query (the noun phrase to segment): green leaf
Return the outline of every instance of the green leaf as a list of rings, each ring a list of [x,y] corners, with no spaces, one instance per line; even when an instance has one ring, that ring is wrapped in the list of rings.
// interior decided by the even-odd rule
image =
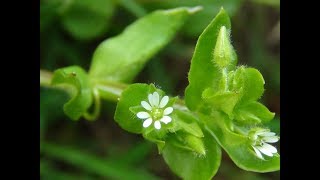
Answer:
[[[168,10],[158,10],[136,21],[125,29],[120,35],[106,40],[100,44],[94,53],[89,75],[94,79],[100,79],[116,81],[129,82],[137,75],[144,66],[145,63],[171,40],[179,29],[190,15],[199,10],[199,6],[194,8],[179,8]]]
[[[226,121],[229,121],[229,118],[225,115],[217,111],[212,111],[212,116],[200,115],[200,119],[205,122],[206,128],[217,141],[221,146],[227,153],[235,164],[240,168],[248,171],[259,172],[269,172],[276,171],[280,169],[280,156],[278,155],[271,157],[265,157],[265,160],[258,158],[255,153],[251,146],[249,138],[246,136],[238,134],[230,130],[230,128],[226,126]]]
[[[87,75],[85,71],[81,68],[77,66],[69,66],[71,67],[62,68],[55,71],[52,78],[51,84],[54,86],[59,86],[63,88],[70,94],[71,98],[68,102],[64,104],[64,111],[68,117],[74,120],[78,120],[88,109],[91,106],[93,99],[91,86]]]
[[[259,99],[263,94],[264,90],[264,86],[265,82],[262,75],[261,74],[257,69],[251,68],[244,68],[242,73],[240,74],[244,77],[243,94],[242,99],[241,97],[241,102],[255,101]]]
[[[221,150],[219,146],[211,135],[204,131],[204,136],[203,140],[206,151],[206,155],[200,155],[193,152],[177,146],[175,144],[169,137],[167,141],[166,140],[166,144],[163,150],[163,156],[170,169],[180,177],[187,180],[208,180],[212,178],[216,173],[220,165],[221,157]]]
[[[109,0],[76,0],[70,2],[62,13],[61,20],[64,28],[75,38],[82,40],[89,40],[100,36],[107,31],[110,19],[113,14],[115,7],[114,2]]]
[[[127,87],[122,93],[118,103],[116,109],[114,117],[116,122],[120,125],[120,127],[130,132],[135,133],[142,133],[142,128],[143,128],[142,124],[143,122],[141,119],[137,118],[135,114],[129,110],[131,107],[140,106],[138,107],[142,108],[140,104],[142,100],[146,100],[148,96],[150,90],[150,86],[146,84],[140,84],[136,83],[138,84],[133,84]]]
[[[196,110],[201,105],[202,101],[202,92],[207,88],[218,89],[221,73],[218,67],[212,63],[213,56],[213,52],[220,29],[224,25],[228,31],[231,27],[230,20],[226,12],[222,8],[217,15],[207,27],[200,36],[196,45],[194,54],[191,61],[191,65],[188,78],[189,80],[189,84],[185,92],[185,98],[186,104],[190,110]],[[236,63],[236,59],[235,61],[232,63]]]
[[[267,123],[274,118],[275,113],[270,112],[264,105],[258,102],[252,102],[245,104],[240,106],[240,107],[235,108],[235,120],[237,120],[241,123],[258,123],[262,122],[263,123]]]

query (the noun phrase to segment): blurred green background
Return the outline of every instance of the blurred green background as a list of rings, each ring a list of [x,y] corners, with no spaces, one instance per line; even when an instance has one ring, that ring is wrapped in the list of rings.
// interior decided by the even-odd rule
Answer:
[[[183,6],[191,6],[202,5],[204,10],[192,16],[171,42],[154,57],[150,60],[134,82],[155,83],[169,94],[183,97],[185,89],[188,83],[187,76],[193,51],[198,37],[204,29],[215,16],[222,5],[231,16],[232,26],[232,41],[238,55],[239,64],[254,67],[261,71],[266,81],[266,91],[261,101],[272,111],[276,113],[276,119],[269,124],[272,131],[280,134],[280,7],[280,0],[40,0],[40,65],[41,69],[52,71],[58,68],[71,65],[79,65],[88,71],[92,55],[95,49],[103,40],[121,33],[124,28],[139,18],[157,9],[165,9]],[[40,179],[180,179],[172,173],[158,153],[155,145],[144,140],[141,136],[128,133],[120,128],[113,119],[116,104],[111,102],[103,102],[102,111],[98,120],[91,122],[81,119],[76,122],[71,120],[64,115],[62,107],[68,97],[64,92],[43,87],[40,87]],[[244,179],[253,180],[280,179],[280,172],[259,174],[245,171],[236,166],[224,152],[220,168],[214,179]]]

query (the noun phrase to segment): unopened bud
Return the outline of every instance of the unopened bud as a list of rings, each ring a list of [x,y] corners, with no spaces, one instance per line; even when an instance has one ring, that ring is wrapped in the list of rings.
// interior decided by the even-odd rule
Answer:
[[[225,26],[222,26],[220,29],[217,39],[213,55],[213,61],[218,67],[222,69],[226,68],[234,62],[236,58],[234,52],[233,48],[231,44],[229,34]]]
[[[204,155],[206,154],[202,138],[197,137],[190,134],[188,134],[187,136],[186,134],[185,140],[189,147],[194,151],[199,154]]]

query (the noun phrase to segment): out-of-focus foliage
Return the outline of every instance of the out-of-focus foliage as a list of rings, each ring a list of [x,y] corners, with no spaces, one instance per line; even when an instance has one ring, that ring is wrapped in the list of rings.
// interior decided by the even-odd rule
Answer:
[[[190,0],[186,1],[180,0],[153,0],[149,1],[145,0],[140,2],[146,9],[150,10],[162,8],[171,8],[185,6],[195,6],[199,5],[203,6],[203,10],[192,17],[188,21],[185,25],[183,31],[185,35],[190,37],[197,38],[219,11],[222,6],[230,15],[234,15],[241,5],[243,0],[226,0],[222,1],[218,0]]]
[[[110,0],[42,0],[43,5],[40,8],[40,31],[42,32],[46,30],[54,20],[60,21],[63,28],[71,35],[75,38],[81,40],[89,40],[100,36],[106,32],[109,26],[109,22],[114,12],[115,6],[115,2]]]
[[[265,94],[262,99],[264,103],[271,111],[276,113],[276,119],[267,124],[275,133],[280,134],[279,121],[280,110],[279,103],[280,89],[279,36],[280,26],[279,1],[275,0],[228,0],[224,1],[198,0],[184,1],[178,0],[57,0],[40,0],[40,68],[52,70],[66,66],[77,65],[88,71],[90,65],[94,49],[105,39],[119,34],[132,22],[156,9],[165,9],[183,6],[190,6],[203,5],[203,10],[189,19],[175,38],[150,61],[134,81],[139,82],[155,83],[168,93],[183,95],[183,91],[187,85],[187,74],[197,38],[203,30],[217,13],[221,6],[230,14],[232,23],[232,44],[237,51],[239,64],[248,65],[261,70],[265,80]],[[41,179],[94,179],[117,178],[125,179],[130,177],[154,179],[178,179],[167,166],[161,156],[157,156],[157,148],[136,135],[126,133],[114,122],[113,118],[115,103],[104,103],[100,118],[94,122],[86,122],[81,118],[78,123],[70,121],[63,112],[62,107],[68,96],[58,90],[53,90],[42,87],[40,93],[40,123],[41,143],[40,165]],[[223,154],[221,165],[215,179],[279,179],[279,172],[273,173],[259,174],[243,171],[234,165],[227,155]]]

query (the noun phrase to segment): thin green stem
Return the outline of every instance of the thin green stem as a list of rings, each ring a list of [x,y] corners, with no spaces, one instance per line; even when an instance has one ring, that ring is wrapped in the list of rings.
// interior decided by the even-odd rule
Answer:
[[[223,68],[222,71],[222,78],[224,82],[224,91],[227,92],[228,90],[228,73],[227,68]]]
[[[98,80],[100,81],[96,81],[92,82],[93,86],[98,90],[101,98],[103,99],[117,102],[121,95],[122,91],[129,85],[127,84],[115,82],[106,81]]]
[[[93,89],[94,103],[94,108],[93,113],[90,114],[89,112],[85,112],[83,115],[87,120],[91,120],[91,121],[95,120],[99,116],[101,107],[101,103],[100,96],[98,91],[99,90],[95,88]]]
[[[119,99],[123,90],[127,88],[128,84],[106,81],[98,80],[100,81],[96,81],[92,82],[93,90],[95,101],[95,106],[94,110],[92,114],[87,113],[85,114],[86,118],[92,119],[93,118],[97,116],[100,112],[99,110],[101,105],[100,98],[106,100],[111,101],[118,102]],[[46,70],[40,70],[40,86],[46,87],[57,88],[56,86],[54,87],[50,85],[50,84],[52,77],[52,73]],[[177,109],[184,110],[188,110],[183,99],[178,98],[174,106]]]

